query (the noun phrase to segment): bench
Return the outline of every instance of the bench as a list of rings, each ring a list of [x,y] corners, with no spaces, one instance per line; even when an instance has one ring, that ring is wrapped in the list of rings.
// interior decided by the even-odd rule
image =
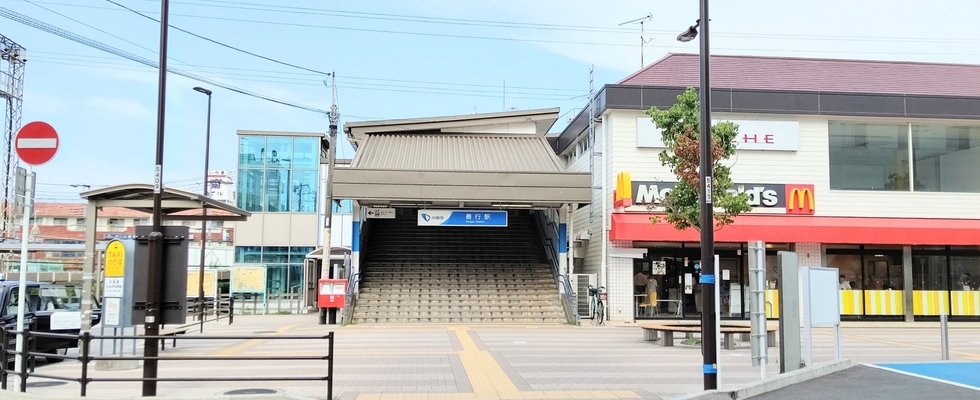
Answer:
[[[197,325],[196,323],[194,324],[190,324],[167,329],[163,329],[159,332],[158,336],[173,337],[172,342],[172,347],[176,347],[177,336],[186,334],[188,330]],[[165,350],[165,345],[166,339],[160,339],[161,350]],[[144,331],[144,333],[140,333],[136,336],[146,336]]]
[[[668,347],[673,346],[673,336],[674,332],[685,333],[687,338],[692,338],[694,333],[701,333],[701,328],[700,324],[685,323],[648,323],[640,325],[644,336],[644,341],[656,341],[660,337],[660,343],[661,347]],[[734,335],[739,334],[742,341],[748,341],[752,329],[748,326],[722,323],[720,329],[722,336],[722,347],[727,350],[732,350],[734,347]],[[776,328],[772,326],[767,326],[766,330],[767,338],[767,347],[776,347]]]

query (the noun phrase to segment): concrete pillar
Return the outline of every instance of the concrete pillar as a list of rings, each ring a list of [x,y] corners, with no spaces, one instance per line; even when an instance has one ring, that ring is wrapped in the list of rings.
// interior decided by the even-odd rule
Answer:
[[[97,234],[98,210],[96,202],[90,200],[87,203],[86,215],[85,248],[85,254],[83,262],[83,282],[81,298],[81,333],[90,330],[92,321],[91,316],[93,305],[93,282],[95,275],[96,257],[98,257],[98,253],[96,249]]]

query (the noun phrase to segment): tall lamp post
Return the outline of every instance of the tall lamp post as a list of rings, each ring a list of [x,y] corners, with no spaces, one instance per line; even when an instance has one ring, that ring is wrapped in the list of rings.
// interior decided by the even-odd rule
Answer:
[[[700,279],[702,302],[701,325],[704,384],[704,390],[714,390],[718,387],[717,364],[717,331],[715,304],[716,266],[714,260],[714,250],[712,190],[713,164],[712,160],[709,67],[709,23],[708,0],[700,0],[700,18],[695,25],[679,35],[676,39],[681,42],[689,42],[698,36],[698,28],[701,28],[699,61],[700,65],[700,166],[700,221],[701,275]]]
[[[198,301],[201,314],[199,315],[201,332],[203,332],[204,316],[205,307],[204,304],[204,277],[206,257],[205,252],[207,237],[207,224],[208,208],[202,206],[202,229],[199,272],[199,296]],[[211,107],[212,91],[201,87],[194,87],[193,89],[208,96],[208,104],[204,167],[203,194],[206,198],[208,195],[209,162]]]

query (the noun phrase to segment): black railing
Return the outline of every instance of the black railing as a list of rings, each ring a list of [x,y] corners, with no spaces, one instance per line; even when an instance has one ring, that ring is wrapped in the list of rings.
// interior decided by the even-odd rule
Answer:
[[[92,340],[105,339],[149,339],[166,340],[168,336],[99,336],[84,332],[80,334],[64,334],[24,331],[26,351],[20,352],[11,348],[11,341],[21,332],[0,327],[0,389],[7,390],[8,375],[13,374],[19,378],[19,392],[26,392],[28,378],[32,377],[63,381],[72,381],[80,384],[80,396],[86,397],[89,383],[98,382],[142,382],[146,381],[167,382],[225,382],[248,381],[326,381],[327,398],[332,399],[334,351],[334,331],[324,335],[303,335],[259,336],[255,335],[225,336],[214,335],[204,336],[188,336],[181,340],[327,340],[327,355],[287,356],[225,356],[199,355],[156,357],[134,356],[95,356],[90,354]],[[127,360],[144,361],[148,360],[169,361],[291,361],[314,360],[327,361],[327,374],[322,376],[252,376],[206,377],[106,378],[89,377],[89,363],[100,360]],[[81,362],[81,371],[79,377],[58,376],[35,372],[35,360],[37,356],[65,360],[76,360]],[[36,342],[37,338],[80,340],[79,356],[70,356],[36,352]],[[12,356],[17,358],[22,352],[25,358],[21,363],[19,371],[11,372],[8,368]]]

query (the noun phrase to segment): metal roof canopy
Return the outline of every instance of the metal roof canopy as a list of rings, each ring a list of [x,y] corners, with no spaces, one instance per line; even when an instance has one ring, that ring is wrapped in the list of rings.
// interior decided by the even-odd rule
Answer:
[[[346,247],[332,246],[330,252],[330,260],[343,260],[346,256],[351,254],[351,249]],[[323,259],[324,247],[319,247],[309,253],[304,257],[307,259]]]
[[[334,170],[333,197],[352,199],[362,206],[449,207],[507,208],[512,207],[555,208],[567,204],[589,203],[592,199],[591,178],[588,173],[567,171],[546,138],[547,131],[558,118],[558,109],[535,110],[413,119],[348,123],[345,128],[348,139],[358,149],[350,167]]]
[[[162,208],[163,220],[197,221],[203,219],[203,212],[192,212],[206,208],[220,212],[208,214],[207,221],[244,221],[252,214],[239,208],[202,195],[178,189],[164,188],[162,195]],[[79,195],[97,207],[120,207],[151,214],[153,210],[153,185],[134,183],[112,186],[84,192]]]
[[[154,193],[152,184],[131,183],[107,187],[83,192],[80,197],[87,200],[85,219],[85,257],[83,263],[83,281],[81,303],[82,320],[81,331],[86,331],[91,328],[92,284],[96,276],[95,272],[96,255],[98,211],[102,207],[120,207],[152,214]],[[251,213],[234,206],[215,200],[203,195],[182,190],[164,187],[161,194],[162,220],[176,220],[187,221],[202,220],[204,207],[209,209],[207,221],[246,221]]]

